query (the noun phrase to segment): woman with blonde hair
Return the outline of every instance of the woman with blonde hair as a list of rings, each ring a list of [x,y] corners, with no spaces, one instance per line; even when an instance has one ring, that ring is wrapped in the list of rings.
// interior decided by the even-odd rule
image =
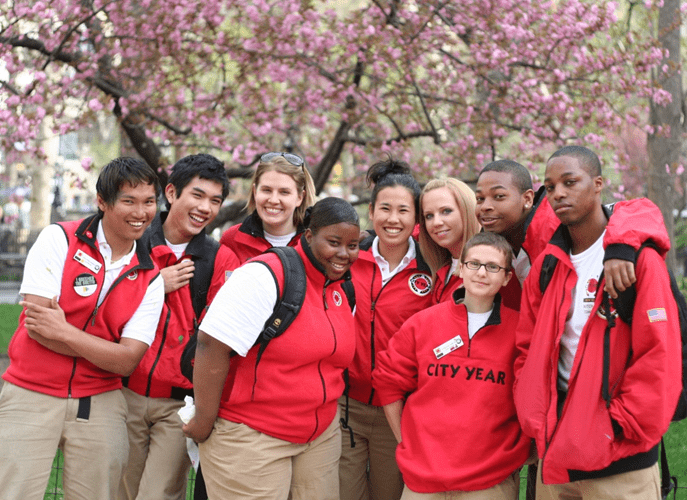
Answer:
[[[232,226],[223,233],[220,243],[229,247],[235,252],[242,263],[274,246],[295,246],[304,230],[303,223],[306,209],[315,203],[315,189],[313,180],[305,165],[304,159],[295,154],[282,152],[271,152],[262,155],[252,180],[248,208],[252,213],[239,225]]]
[[[473,190],[463,182],[454,178],[446,177],[430,180],[423,189],[420,198],[420,212],[421,216],[419,242],[421,253],[432,271],[434,303],[450,300],[453,291],[461,285],[462,280],[458,275],[458,267],[463,246],[470,238],[480,231],[480,226],[475,215],[476,199]]]

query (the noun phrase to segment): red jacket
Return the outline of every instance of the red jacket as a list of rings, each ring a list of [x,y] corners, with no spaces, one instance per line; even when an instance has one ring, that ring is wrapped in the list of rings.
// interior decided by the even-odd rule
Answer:
[[[253,212],[241,223],[230,227],[223,233],[220,239],[220,243],[230,248],[236,255],[241,263],[247,262],[246,261],[261,254],[273,246],[265,239],[262,222],[257,213]],[[289,246],[296,246],[299,240],[300,235],[305,228],[299,227],[296,234],[289,243]]]
[[[681,343],[678,317],[665,264],[661,256],[649,248],[642,251],[636,264],[637,296],[632,328],[618,320],[610,335],[610,362],[609,383],[611,398],[609,409],[602,398],[603,342],[606,319],[592,312],[582,332],[569,380],[569,388],[560,419],[557,415],[557,387],[560,340],[571,304],[577,276],[570,260],[567,228],[561,226],[534,265],[524,287],[520,320],[516,332],[519,355],[515,364],[516,381],[514,395],[519,418],[524,431],[536,440],[539,456],[543,461],[542,474],[545,483],[562,483],[645,468],[656,462],[656,445],[669,426],[681,387]],[[610,220],[604,242],[608,243],[611,223],[624,224],[630,245],[637,243],[629,236],[657,225],[656,219],[642,219],[641,215],[653,213],[640,203],[639,210],[617,211]],[[559,261],[544,295],[540,292],[539,277],[545,254],[554,254]],[[664,229],[651,238],[664,252],[670,244]],[[593,311],[598,310],[603,294],[597,293]]]
[[[146,352],[138,366],[128,379],[126,387],[143,396],[183,399],[186,394],[191,394],[192,384],[180,371],[180,361],[183,350],[194,331],[197,320],[191,296],[192,283],[165,295],[165,300],[154,342]],[[141,240],[149,248],[154,262],[161,269],[176,264],[185,259],[192,259],[198,265],[214,253],[214,271],[210,283],[199,285],[207,288],[207,303],[208,305],[234,269],[240,265],[237,256],[226,247],[211,244],[210,237],[203,233],[196,235],[189,243],[182,258],[177,259],[173,251],[166,243],[162,226],[167,215],[166,211],[157,215]]]
[[[432,301],[433,305],[447,301],[452,301],[452,296],[454,291],[462,286],[463,280],[455,274],[449,275],[451,264],[450,262],[438,270],[436,274],[432,292]]]
[[[124,327],[140,305],[151,282],[159,277],[159,271],[152,261],[144,245],[138,244],[136,252],[129,265],[124,268],[107,293],[101,305],[96,306],[105,277],[104,261],[97,247],[97,233],[100,217],[96,215],[79,221],[58,223],[64,230],[69,245],[62,278],[59,305],[64,311],[67,322],[85,332],[118,343]],[[17,328],[9,346],[10,365],[3,376],[4,380],[29,390],[61,398],[81,398],[121,388],[122,384],[121,376],[102,369],[82,357],[72,357],[57,353],[43,346],[29,337],[25,327],[25,314],[22,310]],[[95,273],[75,260],[74,255],[80,250],[102,265]],[[93,281],[97,287],[90,295],[84,297],[77,293],[75,282]]]
[[[607,251],[605,259],[617,258],[634,262],[634,254],[643,242],[654,237],[655,221],[662,220],[661,212],[653,203],[646,199],[636,199],[616,203],[614,211],[618,216],[610,219],[607,227],[604,241]],[[500,292],[503,298],[503,305],[519,311],[522,292],[521,283],[526,277],[532,264],[545,249],[559,225],[560,221],[551,208],[545,195],[544,187],[540,187],[535,196],[533,209],[529,214],[524,226],[525,236],[521,251],[524,252],[525,260],[521,269],[516,270],[516,274]],[[634,220],[635,217],[651,222],[648,226],[625,223],[629,220]]]
[[[355,312],[356,332],[356,352],[349,373],[349,396],[363,403],[380,406],[379,399],[373,390],[371,374],[376,362],[376,354],[386,349],[390,338],[398,331],[405,320],[417,312],[432,305],[431,289],[432,285],[430,270],[421,258],[417,244],[415,244],[417,257],[404,269],[383,285],[380,271],[371,249],[373,237],[362,243],[359,256],[351,268],[352,279],[356,293],[356,308]]]
[[[421,311],[410,318],[390,341],[388,349],[378,354],[378,362],[373,374],[373,382],[383,405],[398,401],[410,392],[402,412],[402,440],[397,448],[396,459],[406,485],[415,492],[424,493],[483,490],[501,483],[524,463],[529,453],[530,439],[522,431],[518,422],[512,396],[513,368],[516,352],[513,326],[518,320],[517,312],[500,306],[498,297],[493,311],[486,324],[469,340],[466,309],[463,304],[447,301]],[[433,350],[460,334],[464,345],[438,359]]]
[[[299,313],[289,328],[280,336],[270,341],[261,358],[257,364],[258,346],[253,347],[244,358],[237,356],[232,358],[219,410],[220,417],[233,422],[242,423],[265,434],[294,443],[305,443],[313,441],[331,424],[337,413],[337,400],[344,391],[343,372],[351,363],[355,349],[354,320],[340,281],[330,282],[305,243],[295,246],[305,265],[307,280],[305,301]],[[266,262],[274,274],[279,290],[283,290],[283,269],[277,255],[265,254],[254,259]]]

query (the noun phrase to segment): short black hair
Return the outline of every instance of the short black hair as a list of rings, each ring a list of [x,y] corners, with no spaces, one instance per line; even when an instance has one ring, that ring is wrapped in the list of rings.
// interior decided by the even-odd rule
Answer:
[[[186,156],[176,162],[172,168],[168,181],[168,183],[173,185],[177,196],[180,196],[184,188],[196,177],[216,182],[222,186],[222,200],[224,200],[229,192],[229,183],[224,165],[220,160],[210,154],[200,153]],[[165,196],[165,204],[168,211],[171,206]]]
[[[104,166],[99,175],[96,185],[96,192],[106,205],[113,206],[118,198],[123,184],[128,183],[135,187],[142,183],[152,185],[155,190],[156,200],[160,194],[160,188],[158,178],[154,170],[146,163],[142,160],[130,157],[120,157],[114,159]],[[102,217],[102,211],[98,208],[98,212]]]
[[[591,150],[583,146],[571,145],[562,148],[553,153],[547,161],[547,163],[552,159],[559,157],[569,157],[576,158],[584,169],[593,177],[601,176],[602,174],[601,164],[598,155]]]
[[[416,219],[419,219],[419,200],[421,191],[421,187],[412,175],[409,167],[407,163],[390,158],[376,163],[371,166],[368,171],[366,177],[368,185],[374,184],[370,203],[374,208],[378,194],[383,188],[390,187],[401,186],[406,188],[413,197]]]
[[[354,207],[344,199],[335,197],[327,197],[317,202],[306,214],[304,224],[314,235],[323,227],[340,223],[347,223],[360,226],[359,216]]]
[[[461,256],[461,262],[465,261],[468,252],[471,248],[482,245],[492,247],[504,254],[507,271],[512,269],[513,251],[511,246],[506,239],[506,238],[496,233],[483,231],[474,235],[465,245],[463,248]]]
[[[483,174],[490,171],[497,172],[507,173],[511,174],[513,184],[517,187],[521,194],[529,190],[533,189],[532,177],[528,169],[519,163],[515,161],[507,159],[502,159],[490,163],[483,168],[479,174],[478,179]]]

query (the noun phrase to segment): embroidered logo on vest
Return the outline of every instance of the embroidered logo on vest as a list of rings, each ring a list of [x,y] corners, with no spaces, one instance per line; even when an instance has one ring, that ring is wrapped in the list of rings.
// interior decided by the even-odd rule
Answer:
[[[132,280],[132,281],[138,278],[138,273],[137,271],[133,271],[127,275],[127,279]]]
[[[333,291],[332,295],[334,302],[336,306],[341,306],[342,302],[342,298],[341,294],[337,291]]]
[[[413,293],[419,296],[424,296],[431,292],[432,283],[431,278],[425,274],[417,273],[409,277],[408,283],[410,288]]]

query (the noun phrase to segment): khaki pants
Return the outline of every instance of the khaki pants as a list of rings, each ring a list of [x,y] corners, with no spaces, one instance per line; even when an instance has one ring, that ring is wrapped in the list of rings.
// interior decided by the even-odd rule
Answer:
[[[418,493],[411,490],[405,486],[401,500],[517,500],[519,494],[517,476],[518,472],[516,472],[497,485],[484,490],[472,491],[453,491],[434,493]]]
[[[364,404],[349,397],[349,419],[348,423],[354,434],[355,447],[351,447],[349,430],[342,430],[341,442],[342,450],[339,470],[340,500],[398,500],[403,490],[403,480],[395,459],[395,452],[398,443],[386,419],[383,408]],[[339,400],[341,416],[345,410],[345,398]]]
[[[581,480],[569,483],[547,485],[542,483],[541,476],[541,460],[538,469],[536,491],[537,500],[661,500],[659,468],[657,463],[650,467],[643,469],[596,479]]]
[[[169,398],[153,398],[142,396],[124,387],[123,393],[128,405],[127,424],[129,443],[129,458],[123,473],[118,496],[119,500],[149,499],[164,500],[184,500],[190,463],[186,447],[186,440],[182,430],[182,422],[177,413],[185,402]]]
[[[341,449],[338,416],[322,434],[310,443],[298,444],[278,439],[259,432],[245,425],[218,418],[209,439],[199,445],[202,468],[209,499],[214,500],[232,499],[237,500],[339,500],[338,463]]]
[[[115,499],[120,479],[128,454],[128,442],[126,430],[126,403],[120,389],[90,397],[90,410],[77,419],[81,399],[53,397],[19,387],[5,381],[0,397],[0,486],[0,494],[4,500],[43,500],[54,458],[58,447],[63,450],[64,458],[63,486],[65,497],[71,500]],[[81,398],[85,403],[88,398]]]

